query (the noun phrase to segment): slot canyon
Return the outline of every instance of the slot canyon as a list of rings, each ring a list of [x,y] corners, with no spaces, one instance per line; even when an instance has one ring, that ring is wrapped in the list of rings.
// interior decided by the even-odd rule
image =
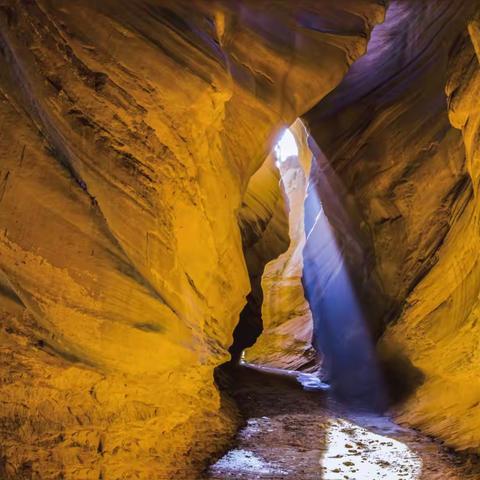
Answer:
[[[0,480],[273,480],[480,480],[480,129],[480,0],[0,0]]]

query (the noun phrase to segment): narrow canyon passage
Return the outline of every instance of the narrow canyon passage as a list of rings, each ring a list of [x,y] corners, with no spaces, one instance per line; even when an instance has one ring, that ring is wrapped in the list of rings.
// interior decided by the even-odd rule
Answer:
[[[199,480],[203,474],[210,480],[480,480],[480,261],[480,0],[0,0],[0,480]]]
[[[438,443],[418,432],[395,424],[389,417],[365,411],[355,411],[335,401],[327,391],[315,390],[304,390],[297,378],[298,372],[273,373],[260,367],[254,368],[241,366],[220,374],[220,381],[228,393],[232,395],[240,407],[243,424],[231,449],[208,470],[203,480],[252,480],[256,479],[287,480],[478,480],[480,476],[480,465],[472,465],[472,459],[449,452]]]

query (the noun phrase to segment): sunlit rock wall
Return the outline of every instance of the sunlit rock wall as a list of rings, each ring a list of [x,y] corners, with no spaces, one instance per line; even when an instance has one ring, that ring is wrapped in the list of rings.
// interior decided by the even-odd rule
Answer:
[[[408,388],[419,387],[399,409],[401,419],[443,439],[453,447],[480,449],[478,402],[480,398],[480,384],[478,378],[478,341],[480,333],[476,325],[479,292],[477,171],[479,106],[478,61],[478,23],[472,20],[477,2],[463,1],[418,2],[407,0],[390,1],[386,22],[374,30],[367,54],[354,65],[339,88],[307,116],[314,136],[347,193],[342,203],[349,211],[348,198],[361,214],[354,222],[365,235],[362,246],[373,267],[371,277],[377,278],[378,294],[385,302],[384,307],[368,313],[367,318],[382,318],[389,324],[380,344],[381,357],[395,382],[407,394]],[[360,293],[366,284],[355,281]]]
[[[274,10],[264,9],[262,2],[207,2],[135,0],[76,1],[58,0],[3,0],[0,5],[0,151],[1,391],[0,477],[5,478],[77,479],[142,478],[197,478],[197,471],[235,429],[231,413],[224,410],[213,382],[213,368],[228,359],[233,330],[250,288],[237,217],[249,179],[263,162],[279,129],[313,106],[341,80],[349,65],[364,52],[370,28],[383,19],[383,1],[361,0],[277,2]]]
[[[266,264],[287,250],[290,242],[289,233],[288,203],[285,196],[278,169],[275,164],[276,158],[270,153],[263,165],[251,178],[238,215],[240,229],[242,234],[243,248],[251,286],[251,291],[247,298],[247,303],[241,313],[239,322],[234,331],[231,351],[234,361],[240,360],[243,350],[253,345],[263,330],[262,313],[265,296],[262,287],[262,278]]]
[[[301,280],[303,269],[303,250],[305,243],[304,214],[304,206],[312,156],[307,140],[307,133],[301,121],[297,120],[290,128],[298,147],[298,156],[293,156],[284,161],[276,160],[277,167],[281,173],[284,194],[288,207],[288,227],[287,236],[290,240],[288,248],[265,266],[261,280],[261,286],[263,293],[263,303],[261,307],[261,316],[263,332],[254,345],[244,353],[247,361],[279,368],[293,369],[315,367],[316,357],[312,344],[313,324],[309,306],[305,298]]]

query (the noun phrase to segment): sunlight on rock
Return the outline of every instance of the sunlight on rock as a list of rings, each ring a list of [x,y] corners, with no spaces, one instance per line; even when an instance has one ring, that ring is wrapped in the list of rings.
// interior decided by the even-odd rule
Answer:
[[[419,480],[422,470],[422,460],[404,444],[386,436],[379,435],[343,419],[339,419],[331,422],[327,434],[327,450],[321,462],[324,471],[322,479],[327,480],[369,480],[373,479],[380,480]]]
[[[268,261],[255,277],[262,300],[258,321],[264,329],[253,346],[249,347],[246,353],[246,361],[283,369],[301,369],[308,364],[308,369],[314,369],[317,362],[317,355],[312,344],[313,330],[312,312],[306,299],[302,282],[303,268],[303,252],[306,240],[304,206],[313,155],[308,145],[308,131],[301,119],[297,119],[287,131],[283,131],[279,143],[273,153],[276,165],[272,175],[275,175],[276,185],[281,190],[284,202],[279,206],[283,207],[282,216],[275,214],[270,221],[267,216],[263,217],[266,225],[276,225],[274,235],[271,234],[274,229],[266,226],[264,239],[269,241],[255,244],[255,255],[249,254],[247,258],[266,258],[264,251],[278,253]],[[280,250],[275,247],[280,244],[279,238],[286,238]],[[288,158],[284,161],[278,160]]]

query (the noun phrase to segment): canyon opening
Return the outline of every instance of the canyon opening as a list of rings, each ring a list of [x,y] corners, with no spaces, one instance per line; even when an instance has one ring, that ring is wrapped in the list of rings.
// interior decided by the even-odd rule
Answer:
[[[478,172],[480,159],[480,1],[476,0],[275,0],[103,0],[0,0],[0,480],[256,480],[480,480],[480,290]]]

